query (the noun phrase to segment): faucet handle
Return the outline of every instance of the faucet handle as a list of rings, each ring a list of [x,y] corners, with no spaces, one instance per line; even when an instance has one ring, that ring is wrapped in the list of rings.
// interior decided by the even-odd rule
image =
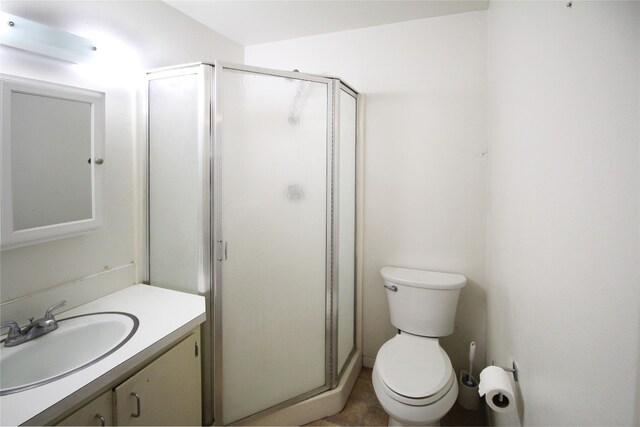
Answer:
[[[11,328],[10,329],[10,330],[7,337],[9,339],[18,337],[22,335],[22,333],[21,329],[17,323],[18,322],[12,321],[3,321],[0,325],[0,329],[7,327]]]
[[[66,304],[66,300],[62,300],[48,308],[45,314],[44,319],[53,319],[53,311],[58,309]]]

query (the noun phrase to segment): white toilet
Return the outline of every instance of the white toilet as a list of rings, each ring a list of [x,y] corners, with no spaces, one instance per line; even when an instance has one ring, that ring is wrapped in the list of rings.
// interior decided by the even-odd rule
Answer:
[[[458,388],[456,376],[446,352],[440,347],[438,337],[453,334],[455,316],[459,294],[466,283],[464,275],[389,267],[385,267],[380,270],[385,283],[392,324],[399,329],[399,333],[380,348],[374,364],[372,379],[375,392],[383,408],[389,415],[389,425],[439,425],[440,420],[452,407],[458,395]]]

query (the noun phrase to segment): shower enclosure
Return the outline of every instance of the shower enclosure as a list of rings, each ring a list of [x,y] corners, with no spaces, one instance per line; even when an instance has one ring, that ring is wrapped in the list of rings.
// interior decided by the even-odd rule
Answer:
[[[148,234],[148,279],[150,284],[205,295],[207,302],[207,321],[203,326],[203,424],[245,422],[335,387],[356,349],[355,335],[356,231],[356,147],[357,93],[339,79],[222,63],[185,65],[148,73]]]

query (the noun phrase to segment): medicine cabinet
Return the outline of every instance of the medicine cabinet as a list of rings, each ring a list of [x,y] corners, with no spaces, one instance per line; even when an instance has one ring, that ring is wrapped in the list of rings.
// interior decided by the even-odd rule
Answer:
[[[103,200],[102,190],[104,154],[105,98],[104,93],[95,91],[6,75],[1,75],[2,110],[1,155],[2,172],[1,193],[2,204],[1,211],[1,246],[2,250],[89,232],[102,226],[103,218],[102,210]]]

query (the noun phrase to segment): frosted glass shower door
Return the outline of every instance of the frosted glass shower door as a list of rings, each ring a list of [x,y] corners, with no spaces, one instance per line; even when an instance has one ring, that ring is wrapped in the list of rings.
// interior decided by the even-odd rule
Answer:
[[[153,74],[148,83],[149,144],[148,149],[149,209],[148,213],[149,239],[149,280],[152,285],[193,293],[205,291],[207,286],[204,282],[202,270],[206,254],[200,249],[204,232],[202,228],[203,218],[210,219],[203,213],[201,197],[208,185],[203,180],[203,165],[205,161],[199,129],[203,127],[199,110],[201,87],[205,72],[203,67],[191,67],[182,70]]]
[[[221,391],[217,398],[216,423],[226,425],[291,400],[319,392],[327,387],[327,273],[329,181],[331,163],[327,160],[330,153],[328,122],[330,80],[310,77],[298,78],[292,73],[277,74],[216,65],[216,118],[214,198],[215,239],[216,339],[216,389]]]
[[[338,279],[338,296],[337,300],[338,312],[338,333],[336,380],[340,379],[339,374],[344,371],[351,355],[355,349],[355,289],[356,271],[355,260],[356,214],[356,144],[357,102],[355,93],[344,87],[338,90],[338,121],[339,125],[337,154],[338,162],[337,172],[338,182],[338,207],[337,211],[338,223]]]

